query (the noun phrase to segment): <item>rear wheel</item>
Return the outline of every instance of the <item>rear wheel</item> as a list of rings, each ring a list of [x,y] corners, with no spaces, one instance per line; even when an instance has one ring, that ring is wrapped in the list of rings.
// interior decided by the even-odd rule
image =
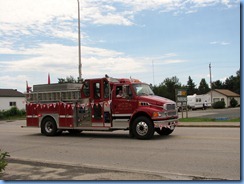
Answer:
[[[50,117],[48,117],[44,119],[41,126],[41,130],[42,134],[46,135],[47,136],[52,136],[56,135],[57,131],[57,127],[56,123],[54,119]]]
[[[154,130],[160,135],[169,135],[173,132],[175,127],[173,126],[170,128],[162,128],[161,130],[158,128]]]
[[[152,138],[152,137],[154,134],[154,127],[152,122],[149,118],[145,117],[139,117],[134,120],[132,129],[133,133],[134,136],[139,139],[148,139]]]

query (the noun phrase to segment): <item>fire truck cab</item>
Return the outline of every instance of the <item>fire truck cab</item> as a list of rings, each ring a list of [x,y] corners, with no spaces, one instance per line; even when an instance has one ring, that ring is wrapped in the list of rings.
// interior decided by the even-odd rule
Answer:
[[[80,83],[49,84],[33,85],[33,91],[26,94],[27,98],[26,109],[26,121],[27,127],[40,127],[42,134],[49,136],[57,135],[65,131],[72,133],[79,133],[82,131],[102,131],[129,130],[129,136],[141,139],[151,139],[155,131],[161,135],[168,135],[173,132],[178,122],[178,116],[175,102],[159,96],[155,96],[149,85],[134,79],[118,79],[106,77],[95,79],[87,79]]]

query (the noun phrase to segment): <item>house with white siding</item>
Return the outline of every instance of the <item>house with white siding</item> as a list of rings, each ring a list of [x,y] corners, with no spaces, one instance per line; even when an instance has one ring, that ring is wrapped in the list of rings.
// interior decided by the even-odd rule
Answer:
[[[15,89],[0,89],[0,110],[8,110],[15,106],[20,110],[23,109],[25,109],[25,96],[24,94],[20,92]]]
[[[212,103],[219,101],[224,101],[226,105],[226,107],[230,107],[230,105],[231,107],[230,102],[233,97],[238,103],[239,106],[240,104],[240,95],[229,90],[225,89],[215,89],[211,91],[206,94],[212,95]]]

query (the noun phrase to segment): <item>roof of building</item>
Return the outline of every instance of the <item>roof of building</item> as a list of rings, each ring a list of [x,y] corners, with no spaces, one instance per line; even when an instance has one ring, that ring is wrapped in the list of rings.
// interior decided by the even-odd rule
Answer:
[[[240,95],[227,89],[215,89],[213,90],[228,97],[240,97]]]
[[[24,94],[20,92],[15,89],[0,89],[0,97],[25,97],[25,95]]]

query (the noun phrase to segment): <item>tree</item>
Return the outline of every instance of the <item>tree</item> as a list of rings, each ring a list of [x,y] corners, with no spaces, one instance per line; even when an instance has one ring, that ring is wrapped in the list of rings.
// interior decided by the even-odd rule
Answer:
[[[181,85],[178,78],[175,76],[171,78],[166,78],[163,83],[165,85],[166,89],[166,95],[165,97],[175,101],[176,100],[175,97],[175,89],[177,88],[181,88]]]
[[[226,89],[230,89],[228,90],[234,91],[234,84],[235,78],[232,74],[230,77],[226,79],[224,83],[224,88]]]
[[[236,101],[233,97],[230,101],[230,106],[232,107],[236,107],[238,104],[237,99]]]
[[[239,69],[236,73],[236,76],[233,76],[233,75],[226,79],[224,83],[224,88],[227,89],[228,89],[239,94],[240,94],[240,71]]]
[[[198,94],[205,94],[209,92],[210,90],[210,89],[207,83],[206,84],[206,80],[203,78],[200,82],[198,89]]]
[[[224,87],[223,82],[222,82],[219,80],[216,81],[212,83],[212,88],[215,89],[223,89]]]
[[[78,83],[78,79],[77,81],[73,76],[67,76],[66,79],[62,78],[58,78],[58,83]]]
[[[237,77],[236,75],[235,86],[234,84],[235,87],[234,92],[238,93],[239,95],[240,93],[240,68],[236,73]]]
[[[166,97],[165,94],[166,96],[167,90],[166,86],[162,83],[158,86],[156,86],[156,85],[152,87],[152,89],[155,95],[159,96]]]
[[[177,88],[181,88],[181,84],[179,83],[179,79],[175,76],[171,78],[167,78],[158,86],[156,86],[156,85],[152,87],[153,92],[154,90],[155,95],[160,96],[167,98],[168,98],[175,101],[175,89]]]
[[[197,91],[196,87],[195,89],[196,86],[194,82],[193,81],[190,76],[189,76],[187,84],[187,95],[192,95],[196,93]]]

